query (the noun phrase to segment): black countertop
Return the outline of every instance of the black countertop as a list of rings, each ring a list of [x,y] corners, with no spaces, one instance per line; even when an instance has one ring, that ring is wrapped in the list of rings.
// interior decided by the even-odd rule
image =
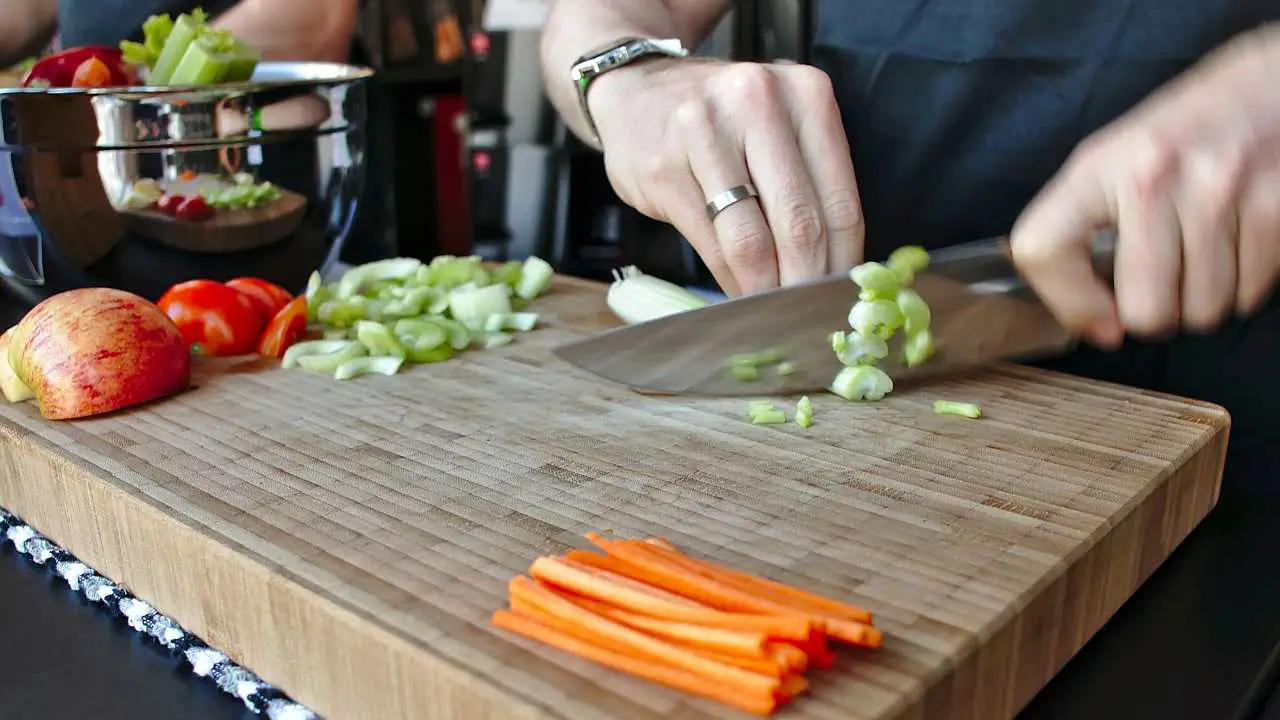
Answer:
[[[1250,718],[1280,720],[1280,697],[1273,696],[1275,655],[1280,647],[1280,583],[1275,548],[1280,547],[1280,500],[1225,498],[1179,549],[1021,715],[1022,720],[1144,720],[1230,720]],[[97,604],[91,604],[6,544],[0,554],[0,718],[7,720],[57,720],[89,717],[146,720],[244,720],[256,716],[151,642],[143,639]],[[23,309],[0,301],[0,323],[13,324]]]

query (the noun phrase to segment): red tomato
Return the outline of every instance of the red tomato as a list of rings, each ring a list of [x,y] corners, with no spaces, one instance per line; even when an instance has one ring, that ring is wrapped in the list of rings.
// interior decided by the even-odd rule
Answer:
[[[107,65],[97,57],[90,57],[82,62],[76,69],[73,75],[71,86],[76,88],[105,87],[111,85],[112,81],[111,73]]]
[[[224,283],[228,286],[236,289],[248,296],[263,316],[265,322],[270,320],[293,299],[292,295],[281,287],[263,279],[247,277],[233,279]]]
[[[187,198],[178,205],[174,211],[174,215],[178,219],[192,222],[205,220],[213,215],[213,209],[201,196],[192,196]]]
[[[305,335],[307,327],[307,303],[305,297],[298,297],[287,303],[274,317],[263,334],[258,349],[259,355],[275,358],[282,358],[286,350]]]
[[[98,59],[106,68],[109,79],[108,85],[119,86],[128,85],[134,81],[122,58],[122,52],[118,47],[102,46],[87,46],[68,49],[41,59],[27,72],[22,81],[24,87],[43,85],[58,88],[72,87],[76,73],[81,66],[90,58]]]
[[[237,290],[220,283],[208,280],[193,280],[173,286],[161,298],[157,305],[176,324],[188,342],[197,346],[202,354],[213,356],[233,356],[254,353],[266,322],[249,297]]]
[[[174,214],[179,206],[187,199],[183,196],[174,194],[165,194],[160,197],[156,204],[157,209],[165,213]]]

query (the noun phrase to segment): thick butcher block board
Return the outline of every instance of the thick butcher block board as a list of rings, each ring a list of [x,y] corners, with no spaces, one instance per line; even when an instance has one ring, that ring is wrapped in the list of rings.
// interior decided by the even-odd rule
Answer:
[[[598,285],[562,280],[538,305],[548,326],[506,347],[403,373],[344,382],[255,363],[202,370],[197,390],[141,410],[78,423],[44,423],[29,405],[0,407],[0,504],[242,663],[328,718],[526,718],[659,720],[740,717],[736,712],[616,674],[494,630],[486,619],[504,603],[506,583],[540,554],[562,552],[589,530],[667,536],[688,551],[842,598],[874,611],[887,639],[881,652],[843,654],[838,670],[816,673],[813,693],[784,711],[793,718],[1003,718],[1015,714],[1117,609],[1213,506],[1229,431],[1227,414],[1214,406],[1013,366],[897,394],[878,404],[852,404],[830,395],[815,397],[814,427],[750,425],[744,400],[650,398],[599,382],[553,357],[550,347],[612,323]],[[978,421],[933,414],[937,398],[977,402],[988,416]]]

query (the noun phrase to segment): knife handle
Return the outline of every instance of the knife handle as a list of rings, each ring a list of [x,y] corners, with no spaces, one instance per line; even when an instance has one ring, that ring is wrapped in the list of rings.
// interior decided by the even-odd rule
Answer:
[[[967,283],[973,292],[981,294],[1006,294],[1027,292],[1031,290],[1013,265],[1009,237],[1005,235],[944,248],[930,253],[929,271]],[[1092,244],[1092,259],[1095,270],[1108,284],[1113,284],[1116,232],[1109,228],[1095,232]]]

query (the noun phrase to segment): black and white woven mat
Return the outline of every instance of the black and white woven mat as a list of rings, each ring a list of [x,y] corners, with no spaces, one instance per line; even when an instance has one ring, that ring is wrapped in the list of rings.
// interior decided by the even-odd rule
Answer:
[[[124,618],[132,629],[164,647],[180,662],[184,663],[198,676],[211,680],[223,691],[238,698],[251,710],[272,720],[319,720],[319,716],[308,708],[291,700],[281,691],[263,681],[250,671],[232,662],[224,653],[212,648],[140,599],[78,560],[70,553],[43,536],[16,516],[0,507],[0,545],[7,541],[29,560],[62,578],[73,592],[78,592],[117,618]]]

